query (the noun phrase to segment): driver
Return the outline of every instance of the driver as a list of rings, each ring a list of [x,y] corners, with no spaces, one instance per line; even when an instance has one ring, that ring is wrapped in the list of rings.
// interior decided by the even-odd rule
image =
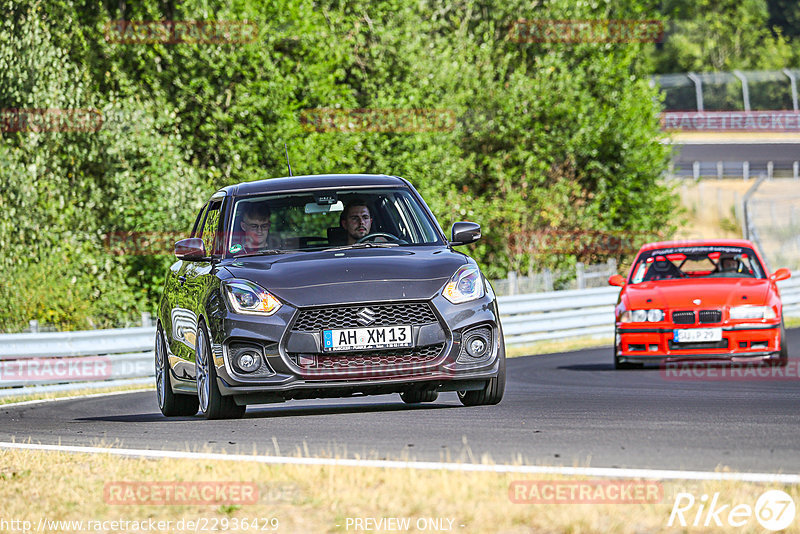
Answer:
[[[733,257],[722,257],[718,265],[719,272],[737,272],[739,264],[737,258]]]
[[[347,244],[351,245],[355,243],[360,239],[370,234],[372,219],[369,209],[364,201],[360,199],[355,199],[347,204],[340,217],[340,224],[347,234]]]

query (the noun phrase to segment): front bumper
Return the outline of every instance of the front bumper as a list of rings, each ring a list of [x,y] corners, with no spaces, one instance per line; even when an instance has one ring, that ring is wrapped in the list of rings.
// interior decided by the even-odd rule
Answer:
[[[392,351],[368,351],[348,354],[353,362],[341,366],[335,353],[324,353],[321,348],[319,331],[298,332],[292,329],[300,311],[285,304],[275,316],[266,318],[227,313],[212,329],[212,349],[218,377],[218,386],[222,395],[232,395],[239,404],[264,403],[306,398],[343,397],[360,394],[379,394],[421,389],[441,391],[482,389],[487,381],[499,373],[499,360],[504,351],[495,301],[486,297],[467,304],[453,305],[440,296],[426,302],[436,314],[436,322],[412,327],[415,349],[436,348],[426,352],[426,358],[395,357]],[[243,344],[259,347],[265,357],[262,366],[255,375],[243,373],[234,367],[231,353]],[[487,329],[491,337],[491,348],[485,356],[477,359],[464,357],[463,336],[477,329]],[[303,366],[305,361],[315,362],[313,367]],[[328,366],[321,366],[323,359]]]
[[[773,361],[780,358],[780,322],[761,324],[709,325],[703,325],[704,328],[722,328],[722,338],[721,342],[701,343],[677,343],[673,341],[674,331],[682,327],[678,326],[658,327],[626,323],[617,323],[616,356],[619,362],[636,363],[658,362],[665,360],[723,360],[741,362]]]

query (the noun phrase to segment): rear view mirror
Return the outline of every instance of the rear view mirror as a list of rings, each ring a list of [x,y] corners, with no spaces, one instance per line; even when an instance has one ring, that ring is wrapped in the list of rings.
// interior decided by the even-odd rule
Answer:
[[[771,280],[775,282],[788,279],[791,277],[791,273],[788,269],[784,268],[780,268],[773,273],[770,277]]]
[[[625,278],[618,274],[616,274],[609,277],[608,281],[609,285],[613,286],[617,286],[621,287],[625,285]]]
[[[469,222],[457,222],[453,224],[451,232],[451,240],[450,244],[455,246],[473,243],[481,238],[481,228],[477,223]]]
[[[204,243],[201,238],[188,238],[176,241],[174,250],[175,254],[178,259],[191,261],[205,259],[206,255]]]
[[[333,212],[340,212],[344,210],[344,206],[341,200],[331,204],[321,204],[314,202],[305,204],[304,212],[307,214],[328,213]]]

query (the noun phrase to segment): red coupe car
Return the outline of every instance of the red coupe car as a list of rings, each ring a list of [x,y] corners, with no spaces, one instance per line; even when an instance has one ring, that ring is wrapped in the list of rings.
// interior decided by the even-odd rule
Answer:
[[[788,351],[782,317],[782,305],[776,282],[791,277],[789,269],[779,269],[770,275],[752,242],[746,240],[705,240],[649,243],[641,248],[626,279],[619,275],[610,276],[609,284],[622,287],[616,307],[614,362],[616,369],[640,367],[645,363],[676,360],[765,362],[777,365],[787,365]]]

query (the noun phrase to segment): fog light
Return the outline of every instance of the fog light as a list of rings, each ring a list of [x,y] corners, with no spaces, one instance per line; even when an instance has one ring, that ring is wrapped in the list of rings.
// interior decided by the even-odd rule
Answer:
[[[468,342],[467,348],[467,352],[473,357],[478,358],[482,357],[485,353],[488,345],[487,341],[481,336],[476,336]]]
[[[236,358],[237,367],[243,371],[248,373],[256,371],[260,366],[260,357],[256,352],[247,350],[240,353]]]

